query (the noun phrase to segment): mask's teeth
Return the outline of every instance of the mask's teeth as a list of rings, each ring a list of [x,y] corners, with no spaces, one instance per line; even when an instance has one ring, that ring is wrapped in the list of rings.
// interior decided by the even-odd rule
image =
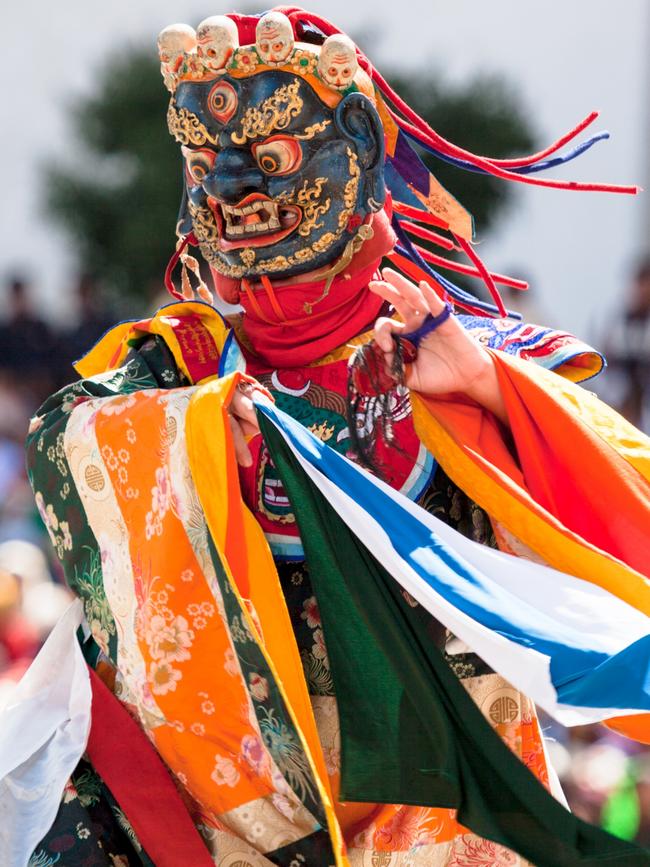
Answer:
[[[275,231],[297,221],[297,216],[294,210],[290,208],[280,207],[277,203],[269,200],[257,200],[249,205],[238,207],[221,202],[221,211],[224,218],[226,235],[235,236],[248,235]]]

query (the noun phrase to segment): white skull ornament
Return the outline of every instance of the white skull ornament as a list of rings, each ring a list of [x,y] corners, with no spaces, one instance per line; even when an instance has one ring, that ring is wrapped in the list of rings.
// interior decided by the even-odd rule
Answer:
[[[224,69],[234,51],[239,45],[238,31],[235,22],[226,16],[212,16],[202,21],[197,28],[197,52],[205,67],[213,71],[219,71]]]
[[[196,47],[196,34],[193,28],[184,24],[172,24],[162,30],[159,35],[157,41],[162,73],[165,84],[170,91],[175,90],[175,76],[182,62],[184,55],[193,52]]]
[[[282,63],[288,58],[294,47],[293,27],[287,16],[279,12],[270,12],[262,17],[256,26],[256,48],[264,63],[270,65]]]
[[[330,86],[340,90],[344,90],[351,85],[359,67],[357,59],[355,45],[349,37],[343,34],[336,34],[327,38],[321,47],[318,64],[318,71],[322,79]]]

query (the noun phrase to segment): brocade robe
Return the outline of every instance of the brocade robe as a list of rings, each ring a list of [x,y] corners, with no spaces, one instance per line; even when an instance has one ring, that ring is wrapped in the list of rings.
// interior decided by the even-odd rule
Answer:
[[[527,864],[522,857],[469,831],[457,822],[453,808],[338,802],[341,765],[338,705],[353,698],[336,694],[319,608],[288,502],[261,438],[253,442],[254,467],[241,473],[241,492],[276,555],[280,589],[295,646],[291,662],[301,661],[301,686],[283,685],[271,655],[261,649],[282,637],[266,635],[271,623],[244,587],[236,588],[215,547],[214,531],[183,446],[184,412],[196,385],[242,364],[222,343],[213,367],[203,345],[179,338],[174,328],[153,329],[142,324],[113,338],[106,369],[61,391],[42,406],[29,438],[29,467],[37,502],[71,587],[83,600],[90,635],[83,646],[86,658],[143,729],[169,769],[192,818],[217,865],[333,865],[337,833],[344,839],[350,865],[479,867]],[[56,822],[33,856],[33,864],[148,864],[153,863],[104,780],[86,761],[80,764],[66,789]],[[533,704],[467,649],[453,647],[453,638],[411,599],[405,600],[488,721],[522,762],[546,785],[549,773]],[[399,456],[386,466],[389,481],[471,539],[496,546],[491,518],[459,489],[415,436],[408,395],[396,393],[392,405]],[[249,361],[248,370],[267,386],[282,408],[342,452],[350,454],[345,415],[347,350],[300,370],[269,371]],[[316,757],[309,732],[290,709],[290,693],[307,688],[322,758]],[[326,783],[314,779],[319,767],[327,772]]]

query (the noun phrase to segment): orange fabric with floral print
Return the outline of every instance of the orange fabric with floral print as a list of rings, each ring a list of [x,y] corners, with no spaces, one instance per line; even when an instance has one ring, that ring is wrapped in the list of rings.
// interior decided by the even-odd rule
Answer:
[[[240,759],[244,739],[260,740],[259,730],[251,722],[246,687],[232,660],[231,639],[174,505],[167,461],[166,424],[165,408],[149,393],[136,393],[128,412],[132,427],[159,435],[150,439],[150,448],[132,453],[126,436],[127,426],[101,408],[97,416],[95,431],[125,524],[129,527],[128,545],[135,572],[138,646],[147,670],[147,687],[167,723],[151,728],[150,733],[164,761],[180,776],[193,799],[209,805],[215,815],[274,792],[270,762],[255,770]],[[130,489],[121,482],[119,465],[110,455],[129,454]],[[214,703],[218,696],[219,714],[214,713]],[[139,496],[128,496],[135,489]]]
[[[250,624],[283,693],[314,768],[330,823],[330,831],[341,848],[341,836],[333,811],[331,793],[321,747],[294,635],[272,556],[260,527],[242,500],[239,484],[239,477],[227,410],[233,391],[244,377],[239,373],[206,384],[197,390],[188,409],[185,429],[188,453],[195,483],[215,544],[226,553],[226,564],[251,616]]]

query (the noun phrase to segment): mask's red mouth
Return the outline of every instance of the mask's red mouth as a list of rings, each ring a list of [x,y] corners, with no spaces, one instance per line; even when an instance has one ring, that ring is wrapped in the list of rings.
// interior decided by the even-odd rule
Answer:
[[[229,205],[212,197],[208,198],[207,202],[215,217],[218,227],[220,249],[227,251],[245,247],[260,247],[274,244],[286,237],[297,228],[302,218],[302,211],[300,207],[293,205],[278,204],[266,196],[255,192],[246,197],[235,205]]]

